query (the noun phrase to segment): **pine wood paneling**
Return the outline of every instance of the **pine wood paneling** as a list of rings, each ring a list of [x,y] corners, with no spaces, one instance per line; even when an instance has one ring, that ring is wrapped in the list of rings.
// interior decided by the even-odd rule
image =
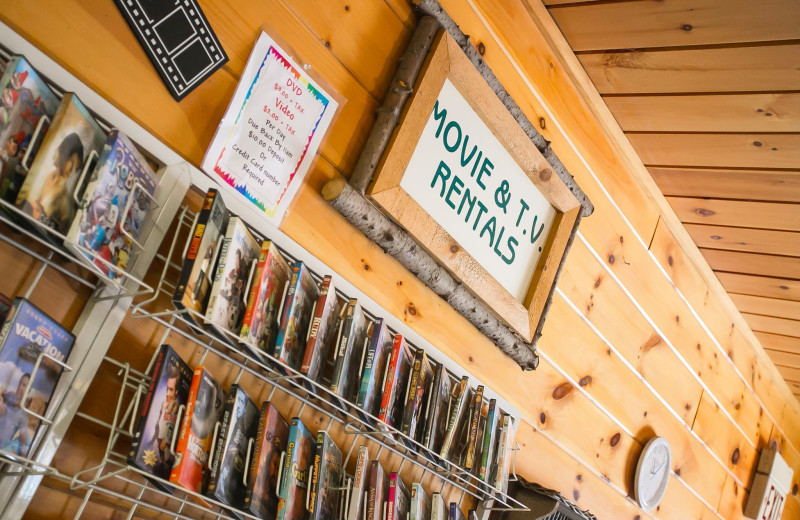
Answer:
[[[800,171],[730,170],[689,168],[649,167],[649,171],[665,196],[708,197],[727,199],[740,199],[787,202],[800,202]]]
[[[800,134],[671,134],[655,133],[633,134],[627,136],[645,164],[664,166],[674,165],[681,166],[685,165],[713,167],[779,168],[796,168],[800,161]]]
[[[674,95],[632,96],[613,96],[605,98],[605,102],[624,131],[675,132],[728,132],[735,127],[737,131],[754,132],[796,132],[800,127],[800,93],[775,93],[773,94]]]
[[[790,204],[759,202],[735,201],[678,197],[668,197],[668,201],[682,222],[726,226],[794,231],[800,231],[800,204]]]
[[[755,448],[773,428],[785,434],[787,449],[800,442],[800,407],[788,403],[791,393],[763,354],[733,322],[730,314],[685,258],[674,251],[666,256],[647,247],[667,206],[654,190],[654,185],[607,111],[599,110],[587,96],[588,78],[576,75],[577,62],[549,19],[531,1],[446,0],[441,2],[475,44],[483,44],[484,57],[528,117],[537,125],[595,204],[595,214],[584,220],[564,270],[541,344],[542,362],[537,372],[523,373],[483,336],[401,266],[347,223],[318,194],[325,180],[347,175],[373,120],[373,113],[414,23],[407,3],[400,0],[365,2],[278,0],[257,2],[210,0],[202,4],[232,61],[180,104],[172,102],[112,3],[40,0],[2,5],[0,16],[197,165],[228,101],[261,23],[285,41],[348,101],[281,229],[460,364],[521,409],[524,416],[517,439],[523,447],[516,466],[519,474],[560,491],[601,518],[717,518],[714,508],[724,509],[735,489],[730,480],[749,487]],[[642,444],[653,435],[666,435],[673,447],[675,472],[660,510],[647,515],[629,498],[633,469]],[[55,486],[39,492],[29,518],[57,518],[75,513],[76,497]],[[112,348],[115,354],[145,355],[158,334],[139,321],[124,328]],[[73,437],[58,462],[73,468],[98,454],[90,435]],[[103,503],[84,516],[119,516],[114,504]],[[86,407],[102,411],[102,392],[87,397]],[[765,71],[776,69],[764,61]]]
[[[769,355],[776,365],[788,367],[800,368],[800,353],[792,353],[775,350],[767,350]]]
[[[782,231],[762,230],[693,224],[686,224],[686,228],[699,248],[724,249],[760,253],[793,256],[800,256],[800,233]]]
[[[731,298],[741,311],[753,314],[759,314],[780,317],[790,319],[800,319],[800,301],[794,301],[760,297],[741,294],[731,294]]]
[[[778,370],[783,374],[787,381],[796,383],[800,383],[800,368],[781,366],[783,365],[777,365]]]
[[[800,279],[800,258],[792,257],[710,249],[700,249],[713,270],[768,276],[777,274],[789,278]]]
[[[800,354],[800,339],[793,337],[755,331],[755,334],[766,349],[775,350]]]
[[[732,273],[719,272],[717,275],[725,288],[730,292],[734,293],[745,294],[796,301],[800,300],[800,281],[755,276]]]
[[[699,3],[692,0],[670,0],[666,2],[639,1],[635,2],[612,2],[552,8],[550,11],[570,44],[575,51],[684,46],[729,43],[774,41],[800,38],[800,6],[797,2],[778,0],[762,0],[758,2],[747,0],[708,0]]]
[[[730,47],[695,49],[643,51],[638,50],[630,51],[581,54],[579,58],[590,78],[601,94],[663,93],[744,92],[797,90],[800,79],[800,43],[781,44],[746,47]]]
[[[763,332],[800,338],[800,321],[755,314],[751,314],[743,312],[742,314],[748,322],[753,330]]]

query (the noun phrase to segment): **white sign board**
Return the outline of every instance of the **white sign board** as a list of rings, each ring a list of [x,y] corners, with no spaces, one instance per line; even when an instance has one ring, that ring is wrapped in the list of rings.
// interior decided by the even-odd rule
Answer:
[[[265,213],[270,221],[277,226],[303,179],[338,106],[337,102],[326,92],[266,34],[262,32],[251,54],[236,91],[203,161],[203,169],[214,177],[219,177],[238,191]]]
[[[764,449],[760,455],[759,462],[744,512],[745,516],[758,520],[779,520],[783,511],[787,495],[790,491],[793,471],[775,449]]]
[[[513,297],[522,303],[530,286],[533,274],[557,212],[545,198],[450,80],[446,79],[400,183],[401,187],[470,255],[484,267]]]

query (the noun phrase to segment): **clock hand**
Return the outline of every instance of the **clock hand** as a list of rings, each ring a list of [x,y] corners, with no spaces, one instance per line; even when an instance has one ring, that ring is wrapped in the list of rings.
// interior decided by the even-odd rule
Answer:
[[[651,471],[651,476],[654,476],[666,463],[666,459],[665,461],[661,463],[658,467]]]

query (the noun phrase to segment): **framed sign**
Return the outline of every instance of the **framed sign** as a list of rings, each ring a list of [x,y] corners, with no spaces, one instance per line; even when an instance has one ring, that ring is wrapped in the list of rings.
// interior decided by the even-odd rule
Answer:
[[[417,241],[505,323],[527,341],[531,341],[555,283],[555,278],[581,210],[580,204],[455,42],[445,31],[440,31],[426,60],[412,96],[378,168],[376,178],[366,194],[392,219],[411,233]]]

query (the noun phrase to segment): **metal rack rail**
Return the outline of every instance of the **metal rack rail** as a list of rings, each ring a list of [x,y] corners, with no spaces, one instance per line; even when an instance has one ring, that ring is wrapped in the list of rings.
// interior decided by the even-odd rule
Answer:
[[[185,255],[190,243],[191,231],[196,221],[185,209],[181,224],[190,228],[175,233],[168,254],[162,258],[164,265],[155,293],[149,298],[136,304],[132,310],[132,317],[149,318],[198,345],[244,371],[268,383],[280,386],[282,391],[308,406],[328,415],[334,420],[343,424],[346,435],[366,436],[385,449],[418,466],[426,473],[430,472],[470,496],[483,503],[493,501],[495,508],[523,508],[522,504],[483,481],[469,471],[441,457],[426,446],[395,428],[379,421],[378,417],[336,394],[326,386],[263,352],[255,345],[244,342],[232,331],[217,327],[218,334],[211,334],[197,324],[203,324],[204,316],[190,309],[178,310],[173,307],[165,308],[161,302],[170,300],[175,288],[180,266],[171,260],[176,252],[179,235],[188,237],[182,248],[181,258]],[[339,303],[348,301],[349,296],[337,289]],[[279,250],[290,261],[298,260],[278,245]],[[319,283],[322,275],[310,268],[313,279]],[[266,238],[255,230],[251,230],[260,241]],[[392,327],[386,327],[392,338],[397,332]],[[367,318],[374,321],[376,316],[365,311]],[[409,341],[408,346],[413,350],[419,348]]]

